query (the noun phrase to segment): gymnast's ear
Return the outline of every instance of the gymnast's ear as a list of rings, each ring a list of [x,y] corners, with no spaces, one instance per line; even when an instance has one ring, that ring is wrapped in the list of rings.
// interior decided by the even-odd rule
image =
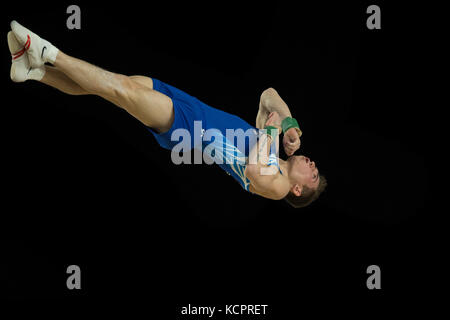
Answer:
[[[295,184],[291,187],[290,192],[292,193],[296,196],[301,196],[303,189],[304,188],[300,185],[296,183],[297,184]]]

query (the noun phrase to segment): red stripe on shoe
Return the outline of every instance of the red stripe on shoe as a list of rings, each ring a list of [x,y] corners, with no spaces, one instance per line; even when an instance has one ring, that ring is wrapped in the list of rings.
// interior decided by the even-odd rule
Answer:
[[[23,49],[13,55],[12,54],[13,60],[17,59],[23,55],[26,51],[24,47]]]
[[[31,42],[30,36],[28,34],[27,36],[27,40],[24,46],[21,50],[16,53],[12,55],[13,59],[14,60],[22,56],[25,52],[25,51],[29,49]]]
[[[31,42],[30,36],[28,34],[27,36],[27,40],[24,46],[25,50],[28,50],[30,46]]]

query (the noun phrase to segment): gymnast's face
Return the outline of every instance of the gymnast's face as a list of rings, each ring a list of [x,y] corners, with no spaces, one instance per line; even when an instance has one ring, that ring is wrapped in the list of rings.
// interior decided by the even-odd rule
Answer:
[[[297,156],[293,155],[288,158],[289,168],[289,174],[293,181],[294,181],[301,186],[307,185],[306,186],[311,189],[316,189],[319,184],[319,172],[316,166],[314,161],[312,161],[307,157],[301,155]]]

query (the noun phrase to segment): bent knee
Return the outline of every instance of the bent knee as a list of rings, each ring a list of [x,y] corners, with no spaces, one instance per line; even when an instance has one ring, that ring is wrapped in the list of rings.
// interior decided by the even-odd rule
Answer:
[[[149,89],[153,89],[153,82],[152,78],[144,76],[136,75],[132,76],[129,76],[129,78],[133,81],[134,81],[143,86],[144,86]]]
[[[112,99],[116,101],[122,108],[127,109],[131,108],[136,98],[136,92],[143,88],[143,85],[135,81],[131,77],[125,76],[121,76],[118,80],[116,85],[112,87]]]

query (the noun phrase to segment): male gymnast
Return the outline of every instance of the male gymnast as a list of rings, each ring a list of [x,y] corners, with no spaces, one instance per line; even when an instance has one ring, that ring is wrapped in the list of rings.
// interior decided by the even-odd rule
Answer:
[[[295,208],[306,206],[318,198],[327,185],[326,179],[320,174],[314,162],[307,157],[293,155],[300,146],[300,137],[302,133],[297,122],[292,116],[287,105],[273,88],[265,89],[261,95],[255,128],[239,117],[214,108],[180,90],[157,79],[144,76],[127,76],[110,72],[68,55],[15,21],[11,21],[11,30],[7,36],[9,48],[12,55],[11,78],[14,82],[21,82],[31,79],[51,86],[67,94],[74,95],[95,94],[125,110],[145,125],[162,147],[173,151],[177,144],[176,134],[181,129],[186,130],[194,136],[194,131],[198,129],[194,122],[201,121],[201,137],[199,142],[189,142],[188,149],[198,148],[211,159],[223,159],[215,162],[238,182],[245,190],[269,199],[278,200],[284,199]],[[277,157],[276,148],[278,140],[278,133],[283,132],[283,147],[289,159],[283,160]],[[238,136],[229,138],[229,130],[247,134],[243,144],[238,142]]]

